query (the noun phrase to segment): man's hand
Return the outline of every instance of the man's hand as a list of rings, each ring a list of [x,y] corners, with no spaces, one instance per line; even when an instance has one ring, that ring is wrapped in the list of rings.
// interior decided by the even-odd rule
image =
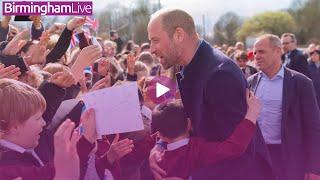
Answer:
[[[70,87],[75,84],[76,84],[76,83],[75,79],[70,71],[65,70],[64,72],[58,72],[53,75],[52,76],[49,81],[50,82],[62,88],[66,88]]]
[[[45,31],[43,31],[38,44],[35,44],[37,51],[34,52],[31,56],[27,57],[24,58],[28,64],[29,65],[40,64],[40,65],[44,64],[46,60],[46,56],[49,54],[50,50],[47,50],[47,45],[50,39],[50,35],[49,32]]]
[[[75,124],[68,119],[60,125],[60,126],[57,130],[54,136],[54,164],[56,173],[55,176],[55,180],[66,179],[79,179],[80,175],[80,162],[77,151],[77,142],[79,141],[80,137],[79,133],[78,132],[73,130],[75,126]]]
[[[135,74],[134,67],[135,67],[135,63],[137,59],[133,53],[129,53],[131,54],[128,54],[127,59],[127,64],[128,74],[133,75]]]
[[[92,45],[88,46],[82,49],[77,59],[77,61],[79,61],[87,65],[88,65],[92,64],[95,60],[99,59],[102,55],[101,50],[100,52],[99,46],[95,45]]]
[[[72,31],[81,26],[84,24],[85,24],[86,18],[84,17],[76,17],[72,18],[72,19],[68,21],[67,25],[67,29],[71,31]]]
[[[14,38],[15,39],[16,38],[20,40],[26,40],[27,41],[31,39],[29,39],[30,37],[30,30],[27,28],[17,34]]]
[[[50,33],[47,31],[43,31],[39,41],[39,45],[42,46],[47,46],[47,45],[50,40]]]
[[[51,34],[55,33],[60,34],[66,26],[66,24],[62,23],[54,23],[54,25],[49,28],[48,32]]]
[[[318,175],[311,173],[306,173],[305,176],[304,180],[320,180],[320,175]]]
[[[90,90],[90,92],[94,91],[108,87],[112,86],[111,85],[111,78],[109,74],[102,79],[96,82]]]
[[[110,67],[110,63],[109,60],[104,57],[101,58],[97,61],[98,65],[98,74],[102,76],[106,76],[108,72]]]
[[[153,174],[155,179],[157,180],[161,180],[166,176],[166,172],[162,169],[159,167],[158,162],[160,162],[162,160],[163,152],[162,152],[156,147],[155,147],[151,150],[149,158],[149,164],[151,171]]]
[[[96,126],[95,111],[92,109],[88,109],[81,117],[81,124],[84,129],[84,137],[92,144],[96,141],[97,137]]]
[[[114,139],[107,153],[107,158],[110,164],[112,164],[117,160],[121,159],[124,156],[128,154],[132,151],[133,147],[134,147],[133,142],[132,140],[126,139],[119,141],[119,134],[117,134]]]
[[[21,75],[20,68],[14,66],[14,65],[7,67],[6,67],[2,64],[0,64],[0,79],[5,78],[13,79],[18,80],[18,77]]]
[[[71,68],[71,72],[73,73],[74,77],[76,77],[76,81],[78,81],[82,74],[85,67],[90,66],[95,60],[99,59],[102,55],[102,54],[98,46],[94,45],[90,45],[92,46],[88,46],[82,49],[79,55],[76,60],[76,61]]]
[[[30,34],[30,32],[27,28],[16,35],[7,45],[3,51],[3,54],[8,55],[16,55],[27,42],[28,41],[26,41]]]
[[[79,81],[78,81],[80,85],[80,89],[82,93],[83,94],[88,92],[88,89],[86,85],[86,78],[84,74],[79,78]]]
[[[250,121],[255,124],[256,124],[256,122],[261,110],[261,104],[260,102],[254,95],[251,91],[247,90],[246,95],[247,102],[248,106],[248,109],[245,118],[246,119]]]

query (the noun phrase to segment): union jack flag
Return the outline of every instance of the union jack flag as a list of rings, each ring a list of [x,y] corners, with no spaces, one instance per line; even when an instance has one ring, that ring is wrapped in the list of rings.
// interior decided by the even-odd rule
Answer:
[[[90,29],[86,28],[83,28],[83,31],[87,39],[90,39],[92,37],[91,34]]]
[[[74,32],[72,35],[70,46],[70,48],[76,47],[76,46],[79,42],[79,40],[76,34]]]
[[[83,25],[86,25],[90,27],[95,31],[97,31],[97,30],[99,26],[99,20],[94,18],[92,18],[88,16],[86,18],[86,23]]]

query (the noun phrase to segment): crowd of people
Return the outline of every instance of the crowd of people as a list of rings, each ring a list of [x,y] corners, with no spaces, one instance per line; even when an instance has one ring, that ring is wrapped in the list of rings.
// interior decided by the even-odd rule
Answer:
[[[136,180],[163,179],[171,180],[188,179],[251,180],[320,180],[320,158],[318,154],[320,147],[320,45],[312,44],[304,51],[298,50],[297,39],[294,34],[286,33],[279,37],[272,34],[266,34],[257,38],[252,49],[246,49],[244,43],[238,41],[235,46],[221,45],[212,45],[200,38],[196,31],[193,19],[187,12],[177,9],[162,9],[153,14],[148,25],[148,36],[150,41],[139,45],[132,40],[125,43],[116,31],[110,31],[108,40],[92,36],[84,31],[85,17],[74,17],[65,24],[57,22],[45,30],[40,16],[30,16],[31,27],[23,30],[12,25],[10,16],[2,16],[0,33],[0,179],[7,180],[20,179],[25,180],[48,179],[65,180],[82,179],[87,180],[132,179]],[[151,116],[142,112],[144,130],[119,134],[106,135],[98,138],[96,130],[95,109],[86,109],[81,97],[87,93],[123,84],[128,82],[137,82],[140,108],[152,112]],[[156,76],[165,76],[174,80],[179,88],[174,99],[158,103],[148,96],[148,91],[155,88],[150,82]],[[52,120],[64,100],[79,99],[79,103],[69,112],[56,122]],[[72,43],[74,36],[79,40],[78,44]],[[104,118],[111,118],[107,113]]]

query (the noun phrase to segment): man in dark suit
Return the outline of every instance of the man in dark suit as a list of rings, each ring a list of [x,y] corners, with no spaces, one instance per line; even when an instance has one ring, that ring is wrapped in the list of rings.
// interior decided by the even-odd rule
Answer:
[[[320,50],[314,50],[310,52],[310,61],[308,66],[310,74],[310,78],[313,82],[313,83],[315,90],[317,98],[317,100],[319,108],[320,108]]]
[[[281,37],[282,50],[284,54],[281,57],[283,64],[287,67],[291,69],[301,73],[307,76],[309,76],[308,65],[307,59],[302,51],[298,50],[297,47],[297,41],[295,35],[291,33],[283,33]]]
[[[110,34],[110,39],[116,43],[117,45],[117,53],[116,51],[117,55],[119,53],[121,53],[123,46],[124,43],[123,43],[122,39],[121,39],[116,31],[111,31]]]
[[[164,69],[179,65],[183,67],[180,73],[176,74],[182,99],[187,115],[191,118],[194,136],[202,137],[210,141],[223,141],[231,134],[235,127],[244,117],[247,110],[247,106],[245,96],[247,84],[242,72],[233,61],[217,50],[213,48],[204,40],[200,40],[196,32],[194,22],[191,16],[184,11],[176,9],[170,10],[160,10],[153,15],[148,26],[148,33],[151,44],[151,52],[158,56]],[[263,141],[262,136],[259,130],[244,156],[231,160],[227,160],[215,166],[200,170],[192,175],[192,179],[247,180],[253,180],[272,179],[267,149]],[[151,169],[157,180],[166,175],[159,167],[156,162],[155,158],[158,152],[155,147],[151,153],[149,160]]]
[[[268,34],[258,38],[254,46],[254,51],[256,64],[260,72],[248,78],[251,89],[262,104],[262,110],[258,119],[258,123],[262,132],[265,141],[269,150],[272,163],[272,167],[278,180],[316,180],[320,179],[320,158],[319,154],[320,144],[320,113],[317,104],[315,92],[312,81],[302,74],[293,70],[284,67],[281,62],[281,42],[278,36]]]

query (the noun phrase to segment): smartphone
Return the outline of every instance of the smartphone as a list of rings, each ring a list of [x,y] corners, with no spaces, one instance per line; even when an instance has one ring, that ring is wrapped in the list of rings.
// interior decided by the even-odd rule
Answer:
[[[84,71],[85,81],[87,88],[91,88],[93,84],[92,85],[93,75],[91,71],[90,67],[87,67],[87,69],[86,67]]]
[[[14,19],[14,21],[31,21],[29,18],[29,16],[15,16]]]
[[[16,65],[15,66],[20,68],[21,75],[22,74],[23,74],[30,70],[29,66],[27,64],[21,56],[13,55],[5,56],[7,55],[1,55],[0,53],[0,63],[4,64],[6,68],[7,67],[8,67],[12,65]]]
[[[98,72],[98,64],[100,63],[96,62],[93,64],[93,72]]]
[[[101,53],[103,50],[103,49],[100,44],[95,37],[92,37],[91,40],[92,45],[97,45],[99,48]]]

